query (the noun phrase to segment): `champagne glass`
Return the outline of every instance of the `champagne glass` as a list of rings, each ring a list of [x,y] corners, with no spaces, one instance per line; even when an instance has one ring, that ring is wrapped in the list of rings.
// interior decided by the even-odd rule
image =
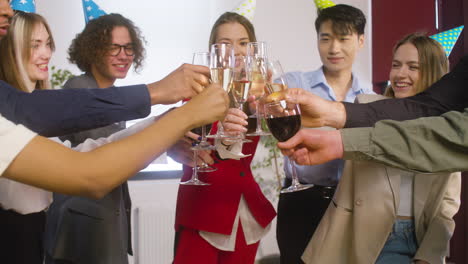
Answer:
[[[278,60],[271,60],[266,63],[266,77],[265,92],[268,96],[269,97],[276,97],[282,91],[287,89],[288,88],[287,84],[281,64]]]
[[[195,166],[193,168],[191,179],[187,181],[179,183],[182,185],[210,185],[198,179],[198,172],[209,172],[217,170],[216,168],[210,166],[203,161],[199,167],[197,163],[198,153],[201,150],[209,150],[215,148],[207,141],[206,136],[206,132],[207,126],[209,126],[209,130],[212,126],[210,125],[205,125],[200,127],[192,129],[192,133],[201,134],[202,138],[200,142],[194,146],[192,148],[194,155]],[[211,55],[209,52],[198,52],[193,54],[192,64],[197,65],[209,66]]]
[[[233,73],[233,85],[231,89],[231,95],[239,110],[243,111],[243,107],[246,102],[249,95],[249,92],[252,81],[252,68],[253,62],[252,57],[239,55],[236,56],[235,65]],[[241,133],[236,139],[236,141],[249,142],[253,142],[250,140],[245,138],[245,134]]]
[[[201,141],[193,148],[197,148],[200,150],[212,150],[216,148],[207,141],[206,133],[207,129],[209,131],[211,127],[211,125],[205,125],[201,127]],[[210,67],[211,53],[207,52],[197,52],[192,55],[194,56],[193,57],[192,64],[196,65],[200,65]],[[207,169],[207,167],[211,167],[204,162],[203,161],[202,168],[199,168],[200,171],[203,171],[203,168]],[[211,171],[217,170],[214,168],[213,167],[214,170]]]
[[[262,100],[261,100],[265,93],[266,70],[265,68],[267,60],[267,47],[266,42],[248,42],[247,45],[247,56],[251,56],[254,62],[252,76],[252,83],[250,91],[250,94],[255,96],[256,102],[256,112],[255,114],[256,118],[249,118],[249,122],[256,122],[256,127],[255,132],[249,133],[246,135],[251,136],[255,136],[270,135],[270,133],[263,130],[261,124],[262,113],[262,108],[260,105]]]
[[[211,56],[210,65],[211,79],[212,83],[216,83],[221,85],[228,94],[232,86],[232,79],[233,69],[235,65],[235,60],[234,49],[231,44],[223,43],[216,43],[211,46]],[[232,137],[224,134],[222,125],[220,122],[218,125],[218,130],[216,135],[212,135],[206,136],[212,138],[229,138]]]
[[[190,180],[183,182],[178,183],[181,185],[199,185],[197,186],[211,185],[208,183],[206,183],[202,181],[198,178],[198,172],[199,168],[196,163],[198,156],[198,151],[200,151],[196,148],[192,148],[194,155],[195,166],[193,167],[192,171],[192,175],[190,179]]]
[[[276,139],[281,142],[286,141],[295,135],[299,130],[301,126],[301,119],[299,106],[293,103],[289,103],[284,100],[265,104],[265,111],[267,124],[271,132]],[[281,193],[289,193],[304,190],[314,186],[312,184],[308,184],[304,185],[299,182],[294,161],[289,157],[285,160],[287,160],[292,172],[292,184],[288,188],[281,190]]]

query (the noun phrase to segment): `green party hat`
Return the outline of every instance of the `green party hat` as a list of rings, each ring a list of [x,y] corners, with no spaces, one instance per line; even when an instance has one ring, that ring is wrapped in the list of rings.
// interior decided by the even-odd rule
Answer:
[[[320,10],[330,7],[335,6],[336,4],[329,0],[314,0],[315,3],[318,9]]]

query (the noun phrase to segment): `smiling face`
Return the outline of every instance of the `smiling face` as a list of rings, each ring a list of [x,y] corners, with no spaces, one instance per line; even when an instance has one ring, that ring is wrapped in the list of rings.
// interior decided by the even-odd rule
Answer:
[[[319,29],[318,36],[318,46],[320,57],[326,71],[332,72],[351,71],[356,55],[363,46],[364,42],[364,35],[359,35],[355,32],[344,35],[337,35],[333,30],[333,22],[329,20],[322,23]]]
[[[8,0],[0,0],[0,40],[8,33],[8,29],[10,24],[10,20],[13,15],[13,11],[11,8]]]
[[[396,98],[402,98],[411,96],[417,94],[417,83],[420,77],[419,64],[419,56],[417,48],[411,43],[405,43],[396,49],[393,59],[390,74],[390,78],[391,86],[394,92]]]
[[[226,23],[219,26],[217,30],[216,43],[225,43],[230,44],[234,47],[235,55],[246,55],[246,47],[248,42],[250,42],[249,36],[246,29],[241,24],[236,22]]]
[[[28,61],[26,65],[26,71],[28,76],[35,88],[35,82],[43,80],[47,80],[49,75],[48,69],[48,65],[52,54],[51,41],[50,36],[44,24],[40,23],[34,26],[31,37],[31,47],[30,56]]]
[[[112,56],[110,51],[112,47],[116,47],[117,45],[130,47],[132,43],[131,37],[127,28],[122,26],[116,26],[112,31],[112,37],[111,46],[106,54],[102,59],[100,63],[91,65],[91,71],[93,75],[96,79],[100,88],[105,88],[113,85],[116,79],[120,79],[125,78],[133,62],[134,56],[132,55],[130,56],[125,53],[125,48],[121,48],[117,56]]]

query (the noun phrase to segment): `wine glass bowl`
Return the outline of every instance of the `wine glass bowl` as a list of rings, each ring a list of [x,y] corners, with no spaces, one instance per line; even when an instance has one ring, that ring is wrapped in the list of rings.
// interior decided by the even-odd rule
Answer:
[[[279,101],[265,104],[265,113],[267,124],[272,134],[278,141],[282,142],[286,141],[295,135],[301,127],[301,122],[300,109],[298,105],[294,103],[289,103],[283,99]],[[281,190],[281,193],[286,193],[299,191],[307,189],[314,186],[311,184],[301,184],[298,179],[294,161],[288,157],[286,160],[289,164],[292,174],[292,185],[285,189]]]
[[[212,57],[210,63],[211,81],[214,83],[220,84],[226,92],[230,91],[232,84],[232,74],[235,63],[234,49],[233,49],[232,45],[224,43],[219,43],[211,45],[211,53]]]

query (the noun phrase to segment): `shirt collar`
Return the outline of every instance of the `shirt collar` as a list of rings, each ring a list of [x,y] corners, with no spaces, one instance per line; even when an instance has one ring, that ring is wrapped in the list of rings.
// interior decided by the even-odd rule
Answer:
[[[321,67],[314,71],[310,72],[305,77],[305,79],[309,87],[313,88],[322,85],[326,86],[328,89],[332,89],[327,82],[323,71],[323,66],[321,66]],[[352,74],[352,84],[350,90],[354,92],[353,93],[357,94],[364,93],[363,87],[361,87],[359,80],[353,72]]]

